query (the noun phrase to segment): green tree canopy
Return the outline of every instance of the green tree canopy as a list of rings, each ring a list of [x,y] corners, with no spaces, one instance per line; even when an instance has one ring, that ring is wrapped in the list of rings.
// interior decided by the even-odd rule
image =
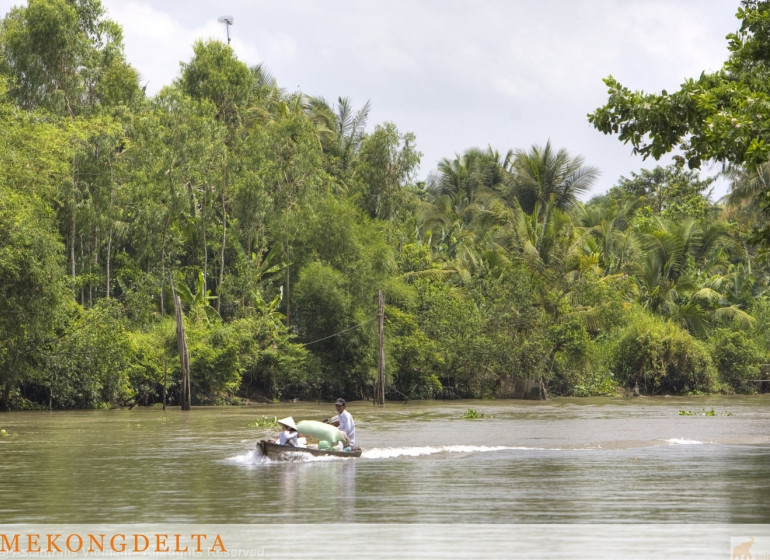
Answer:
[[[188,63],[182,64],[182,74],[180,81],[182,90],[195,99],[206,99],[214,103],[218,110],[217,118],[225,122],[231,122],[246,108],[252,88],[253,81],[251,72],[245,64],[237,59],[229,46],[217,41],[197,41],[194,46],[194,58]]]
[[[610,75],[605,80],[609,94],[608,103],[588,115],[589,121],[604,134],[618,134],[619,140],[632,145],[634,153],[657,159],[675,150],[682,152],[675,159],[681,164],[687,163],[690,168],[699,168],[705,160],[736,164],[757,164],[767,160],[770,155],[770,78],[770,2],[763,0],[742,0],[736,15],[740,23],[739,30],[727,36],[730,55],[721,69],[713,73],[702,73],[699,78],[686,80],[678,91],[653,94],[628,89]]]
[[[64,247],[58,234],[52,204],[55,198],[56,186],[64,177],[68,169],[64,162],[72,155],[68,130],[30,119],[27,114],[2,102],[4,90],[0,79],[0,165],[4,172],[0,173],[0,409],[7,407],[13,387],[20,380],[33,377],[45,347],[54,337],[72,298],[65,279]]]
[[[124,60],[121,28],[113,21],[104,19],[104,10],[99,0],[29,0],[27,7],[14,7],[0,24],[0,72],[11,78],[9,93],[19,106],[28,109],[43,107],[58,114],[78,115],[100,105],[111,105],[129,102],[139,96],[138,73]]]

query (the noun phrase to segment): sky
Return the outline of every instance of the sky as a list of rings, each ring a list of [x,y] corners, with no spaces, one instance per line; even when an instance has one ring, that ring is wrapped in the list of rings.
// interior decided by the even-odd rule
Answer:
[[[629,89],[651,92],[676,89],[685,79],[720,69],[728,54],[725,35],[738,29],[736,0],[219,0],[101,0],[108,17],[123,27],[126,58],[138,71],[151,96],[180,76],[180,63],[192,60],[194,41],[212,39],[227,41],[228,26],[218,21],[222,16],[232,16],[231,45],[237,57],[250,66],[263,63],[284,90],[323,97],[333,105],[339,97],[347,97],[355,109],[371,102],[367,129],[392,121],[401,133],[414,132],[418,149],[423,155],[417,180],[425,180],[442,158],[451,159],[474,147],[504,152],[550,144],[599,169],[601,175],[588,197],[608,191],[623,176],[670,161],[644,161],[614,136],[605,136],[590,125],[586,115],[607,102],[607,89],[602,80],[611,74]],[[2,15],[22,0],[0,0]],[[714,175],[719,168],[704,168],[702,176]],[[725,184],[718,184],[714,199],[724,193]]]

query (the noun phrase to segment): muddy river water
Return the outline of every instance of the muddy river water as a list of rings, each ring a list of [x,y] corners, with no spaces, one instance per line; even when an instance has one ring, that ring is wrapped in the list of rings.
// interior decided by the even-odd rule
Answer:
[[[661,558],[663,550],[676,552],[674,557],[729,558],[733,549],[748,541],[756,559],[770,549],[770,397],[761,395],[748,397],[556,399],[545,402],[515,401],[470,401],[389,403],[381,409],[364,402],[349,403],[363,455],[360,459],[317,459],[287,463],[271,462],[255,452],[255,441],[275,431],[256,425],[260,419],[292,415],[296,419],[322,419],[335,413],[331,404],[301,403],[162,410],[158,408],[108,411],[2,413],[0,421],[7,435],[0,438],[0,532],[28,532],[38,527],[84,531],[100,527],[153,529],[217,527],[247,541],[241,554],[269,558],[485,558]],[[478,419],[464,419],[470,410]]]

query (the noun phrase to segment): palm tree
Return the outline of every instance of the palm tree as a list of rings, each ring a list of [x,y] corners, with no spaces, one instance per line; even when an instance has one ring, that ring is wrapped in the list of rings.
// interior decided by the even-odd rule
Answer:
[[[359,110],[355,111],[349,98],[339,96],[337,104],[334,108],[322,97],[308,97],[305,102],[307,113],[319,129],[322,139],[322,143],[325,152],[338,159],[340,167],[344,171],[349,169],[361,147],[366,134],[365,130],[371,106],[369,100]]]
[[[770,191],[770,161],[753,167],[745,168],[733,168],[727,173],[731,180],[731,186],[730,191],[726,196],[726,201],[732,205],[740,205],[747,202],[751,204],[759,202],[763,199],[764,194]]]
[[[731,276],[718,273],[719,268],[714,266],[722,261],[719,254],[731,248],[730,239],[726,230],[721,223],[703,223],[688,219],[678,222],[659,219],[654,222],[655,228],[642,236],[642,258],[636,262],[636,277],[639,283],[641,302],[645,307],[680,324],[696,336],[706,336],[714,321],[729,320],[737,321],[744,326],[750,325],[752,318],[737,306],[729,304],[726,292],[730,290]]]
[[[532,216],[541,229],[537,236],[541,242],[551,238],[548,233],[554,211],[565,212],[577,203],[577,196],[588,191],[598,175],[598,169],[583,166],[583,158],[579,157],[571,158],[564,148],[554,154],[549,141],[544,148],[533,146],[530,152],[516,151],[508,169],[512,177],[510,199],[514,197],[518,206],[524,213]]]
[[[336,114],[335,128],[337,143],[337,155],[341,159],[344,170],[349,167],[355,154],[360,150],[365,134],[365,130],[370,109],[370,101],[368,101],[355,113],[349,98],[339,97]]]
[[[534,212],[539,202],[539,210],[547,214],[551,208],[567,210],[575,204],[578,196],[589,191],[599,174],[597,168],[584,166],[583,157],[571,157],[566,150],[562,149],[555,153],[548,141],[544,147],[533,146],[529,152],[521,150],[516,151],[508,169],[512,175],[513,183],[512,193],[517,199],[522,209],[529,214]]]
[[[474,148],[451,160],[445,158],[439,163],[437,171],[429,178],[427,190],[431,197],[418,214],[418,227],[424,239],[428,239],[433,250],[450,266],[455,269],[462,280],[467,280],[472,272],[484,268],[484,258],[496,252],[498,228],[509,220],[509,211],[499,193],[504,192],[510,175],[503,168],[507,161],[490,148],[485,151]]]
[[[586,205],[580,204],[575,207],[575,217],[578,224],[590,232],[590,237],[586,241],[591,251],[597,255],[605,276],[623,272],[637,250],[638,236],[628,227],[638,204],[634,201],[622,201],[611,200],[607,205],[594,204]]]
[[[537,217],[541,213],[538,202],[530,215],[519,208],[512,210],[512,234],[511,252],[525,266],[532,276],[537,294],[546,311],[558,320],[561,305],[582,279],[589,273],[599,276],[598,261],[597,256],[586,249],[590,231],[575,227],[569,215],[558,209],[553,209],[551,218],[545,225],[538,222]]]
[[[437,172],[430,177],[428,183],[427,190],[435,196],[450,195],[458,199],[464,199],[469,203],[476,202],[477,198],[491,194],[500,195],[510,190],[510,175],[505,169],[510,163],[512,152],[503,157],[497,152],[489,148],[485,152],[477,148],[472,148],[450,160],[445,158],[440,161],[437,168]]]
[[[445,194],[435,199],[431,204],[425,204],[418,212],[418,226],[420,235],[430,246],[435,260],[442,263],[444,271],[454,271],[462,283],[470,279],[471,273],[479,264],[479,247],[476,234],[467,216],[473,213],[476,208],[471,204],[457,204],[453,196]]]
[[[255,123],[265,124],[280,115],[282,103],[285,97],[284,91],[278,87],[276,80],[270,71],[262,64],[250,68],[251,80],[250,103],[243,113],[245,125],[251,126]]]

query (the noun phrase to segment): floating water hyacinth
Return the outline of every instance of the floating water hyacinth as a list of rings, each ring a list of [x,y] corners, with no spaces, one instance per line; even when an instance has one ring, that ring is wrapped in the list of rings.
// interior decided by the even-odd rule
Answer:
[[[471,408],[468,408],[467,410],[462,416],[463,419],[479,419],[484,417],[486,416]]]
[[[248,424],[251,427],[268,427],[272,426],[277,425],[277,416],[268,417],[270,416],[264,416]]]
[[[731,416],[734,414],[728,411],[716,412],[713,408],[709,410],[703,409],[698,412],[691,411],[687,410],[679,410],[679,415],[682,416]]]

